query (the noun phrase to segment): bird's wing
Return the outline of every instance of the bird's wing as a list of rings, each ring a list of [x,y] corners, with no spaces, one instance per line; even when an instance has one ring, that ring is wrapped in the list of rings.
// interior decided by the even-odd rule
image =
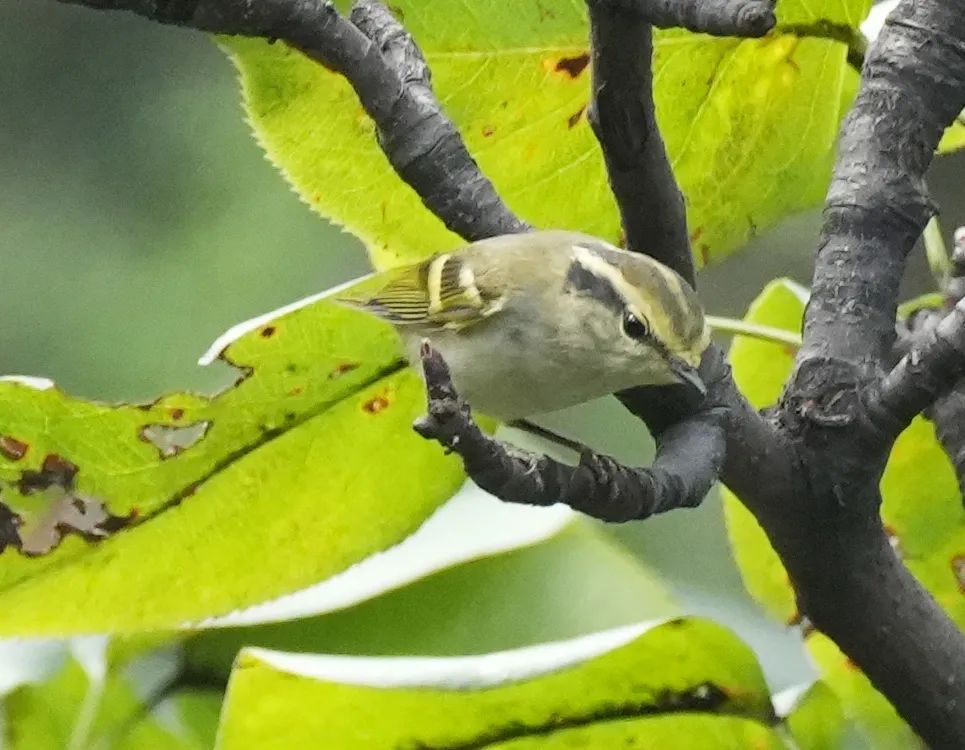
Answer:
[[[416,325],[454,329],[460,329],[482,320],[496,312],[502,307],[503,298],[479,287],[469,261],[452,254],[439,254],[421,263],[389,272],[386,283],[375,292],[358,297],[342,296],[336,300],[365,310],[396,325]]]

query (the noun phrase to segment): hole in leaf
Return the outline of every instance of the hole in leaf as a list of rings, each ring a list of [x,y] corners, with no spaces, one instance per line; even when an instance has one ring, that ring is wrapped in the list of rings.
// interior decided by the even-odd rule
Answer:
[[[211,420],[203,420],[192,424],[181,426],[176,426],[160,424],[152,424],[146,425],[140,429],[139,436],[142,440],[151,444],[157,449],[162,459],[174,457],[197,444],[204,436],[212,424]]]

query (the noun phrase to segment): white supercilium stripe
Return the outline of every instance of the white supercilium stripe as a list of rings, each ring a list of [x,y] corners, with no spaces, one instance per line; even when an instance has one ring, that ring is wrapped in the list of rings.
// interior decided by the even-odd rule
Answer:
[[[618,294],[631,309],[636,307],[631,303],[635,298],[634,289],[626,280],[621,272],[611,264],[587,248],[580,245],[573,245],[574,260],[589,272],[600,278],[607,280]]]

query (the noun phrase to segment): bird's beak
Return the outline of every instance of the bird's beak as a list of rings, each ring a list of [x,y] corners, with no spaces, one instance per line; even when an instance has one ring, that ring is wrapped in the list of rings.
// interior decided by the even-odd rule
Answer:
[[[670,368],[673,373],[682,384],[686,385],[692,389],[702,398],[706,396],[707,389],[696,368],[683,361],[684,360],[675,357],[670,362]]]

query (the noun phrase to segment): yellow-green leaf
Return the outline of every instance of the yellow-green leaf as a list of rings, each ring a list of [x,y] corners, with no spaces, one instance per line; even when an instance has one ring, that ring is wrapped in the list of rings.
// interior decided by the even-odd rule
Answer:
[[[680,618],[649,628],[633,626],[561,643],[547,644],[519,651],[472,657],[438,658],[367,658],[289,654],[251,649],[241,653],[230,681],[217,747],[226,750],[327,746],[347,750],[378,747],[591,747],[595,748],[663,746],[676,728],[678,747],[781,747],[768,726],[773,716],[763,676],[751,652],[726,629],[706,621]],[[680,711],[696,712],[698,720],[673,715]],[[698,744],[686,744],[689,728]],[[665,715],[664,723],[654,723],[653,715]]]
[[[744,579],[745,587],[777,621],[789,622],[795,618],[797,613],[794,597],[786,571],[753,515],[739,502],[727,488],[722,488],[724,513],[733,552]],[[762,408],[776,401],[793,364],[795,351],[787,345],[748,337],[735,337],[731,345],[730,356],[734,378],[741,391],[756,408]],[[799,333],[801,326],[801,318],[807,291],[789,279],[779,279],[770,283],[752,303],[745,318],[749,321]]]
[[[658,32],[654,63],[658,119],[687,201],[695,251],[701,263],[720,258],[784,215],[821,201],[826,187],[842,103],[847,51],[845,44],[817,36],[825,22],[852,33],[867,12],[868,0],[779,1],[777,7],[779,29],[762,40],[719,39],[677,31]],[[434,88],[477,161],[515,211],[538,226],[580,229],[617,242],[621,232],[597,145],[586,119],[589,74],[584,3],[486,0],[468,5],[460,0],[400,0],[392,5],[422,48],[432,69]],[[460,241],[423,207],[417,195],[396,177],[377,146],[373,127],[346,81],[284,45],[255,40],[222,40],[239,70],[245,103],[255,134],[269,155],[307,204],[364,239],[377,267],[396,266],[455,245]]]
[[[219,356],[239,370],[239,382],[214,397],[174,393],[146,406],[97,404],[13,382],[0,382],[0,508],[18,520],[0,529],[9,545],[0,557],[0,633],[37,635],[164,628],[237,609],[311,584],[405,538],[457,488],[462,479],[460,463],[413,433],[410,422],[425,409],[420,379],[402,364],[397,340],[389,327],[368,316],[320,299],[272,318],[251,321],[244,332],[236,330]],[[89,512],[73,532],[61,522],[77,497],[110,519],[98,524]],[[36,529],[58,531],[37,543]],[[181,427],[201,424],[205,429],[182,435]]]
[[[859,725],[868,739],[873,750],[926,750],[925,745],[898,715],[894,708],[870,683],[861,671],[845,657],[831,640],[816,631],[807,637],[808,649],[824,676],[825,681],[837,695],[844,709]]]
[[[227,677],[232,661],[243,646],[256,646],[287,651],[382,655],[415,653],[440,656],[503,650],[566,638],[621,625],[679,614],[681,610],[671,599],[655,570],[650,570],[586,521],[574,521],[563,531],[543,543],[443,570],[401,589],[368,600],[351,608],[318,616],[242,627],[218,628],[197,632],[185,645],[185,663],[195,672]]]
[[[938,147],[938,153],[943,154],[950,153],[960,149],[965,148],[965,109],[950,126],[946,129]]]
[[[792,708],[785,717],[784,722],[793,738],[797,750],[841,750],[846,730],[846,725],[840,702],[834,692],[823,682],[816,682],[809,687],[796,699]]]
[[[133,679],[122,666],[109,671],[101,677],[93,677],[73,658],[48,680],[20,686],[3,699],[2,710],[4,714],[0,744],[9,750],[166,750],[209,750],[213,743],[215,727],[222,696],[219,692],[186,690],[164,698],[164,721],[151,712],[153,708],[135,688]],[[148,676],[156,683],[156,675]]]

